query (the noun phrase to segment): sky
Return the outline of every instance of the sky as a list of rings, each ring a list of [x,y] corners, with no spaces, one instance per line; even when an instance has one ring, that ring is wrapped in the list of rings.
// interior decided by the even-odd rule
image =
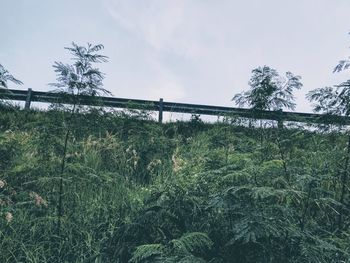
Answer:
[[[350,55],[350,15],[350,0],[179,0],[0,0],[1,17],[0,63],[25,84],[19,88],[9,84],[10,88],[29,89],[47,91],[52,89],[47,85],[56,79],[52,66],[55,61],[70,63],[70,56],[65,48],[73,41],[80,45],[88,43],[105,45],[103,53],[109,57],[109,63],[97,65],[106,75],[103,85],[117,97],[157,100],[162,97],[166,101],[228,106],[235,106],[231,99],[237,93],[249,88],[248,82],[251,75],[251,70],[259,66],[267,65],[275,69],[282,75],[288,71],[301,76],[304,87],[295,93],[297,105],[296,111],[311,112],[311,107],[304,94],[313,89],[337,84],[348,79],[349,72],[331,73],[339,60],[346,58]]]

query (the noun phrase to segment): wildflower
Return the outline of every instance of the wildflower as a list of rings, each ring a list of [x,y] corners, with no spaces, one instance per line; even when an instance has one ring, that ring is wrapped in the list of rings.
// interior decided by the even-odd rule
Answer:
[[[6,184],[5,181],[1,180],[0,181],[0,189],[4,188]]]
[[[172,155],[173,169],[174,172],[176,172],[180,170],[181,168],[181,164],[182,160],[177,158],[175,155],[176,154]]]
[[[186,138],[187,143],[188,142],[192,141],[192,137],[187,137],[189,138]]]
[[[41,207],[39,206],[43,206],[47,207],[48,206],[46,200],[45,200],[38,194],[34,192],[32,192],[28,195],[30,195],[30,197],[34,199],[35,203],[36,206]]]
[[[153,170],[159,165],[161,165],[161,163],[162,163],[160,159],[157,159],[153,160],[148,164],[147,169],[148,171],[152,171]]]
[[[138,163],[137,159],[136,161],[135,159],[133,164],[134,168],[136,168]]]
[[[134,168],[136,168],[138,163],[139,157],[137,156],[137,152],[134,148],[132,151],[132,155],[131,160],[133,160],[133,164]]]
[[[13,220],[13,216],[12,213],[8,212],[7,211],[5,218],[8,223],[9,223]]]
[[[229,152],[234,152],[235,150],[235,148],[233,144],[229,144],[228,149]]]
[[[6,206],[7,204],[7,202],[5,200],[1,199],[0,200],[0,206]]]

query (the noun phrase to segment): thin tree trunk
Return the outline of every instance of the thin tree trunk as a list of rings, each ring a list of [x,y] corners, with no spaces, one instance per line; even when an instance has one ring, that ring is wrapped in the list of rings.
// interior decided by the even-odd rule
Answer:
[[[75,113],[76,103],[74,103],[71,113],[70,119],[68,123],[68,127],[65,135],[64,146],[61,163],[60,175],[59,190],[58,210],[57,232],[57,236],[60,236],[61,227],[63,214],[63,196],[64,192],[63,187],[63,178],[66,162],[67,149],[69,136],[71,132],[69,125],[69,123],[70,121],[71,122],[73,117]]]
[[[65,168],[66,158],[67,148],[68,140],[70,132],[70,129],[68,129],[65,135],[64,147],[63,152],[61,163],[60,177],[59,188],[59,193],[58,212],[58,218],[57,229],[57,233],[58,237],[60,235],[61,223],[62,218],[63,214],[63,176]]]

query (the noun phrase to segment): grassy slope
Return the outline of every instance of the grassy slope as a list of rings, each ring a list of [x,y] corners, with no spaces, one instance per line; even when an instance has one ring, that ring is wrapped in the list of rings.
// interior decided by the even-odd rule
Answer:
[[[350,244],[349,237],[348,208],[339,203],[341,192],[340,178],[343,172],[346,138],[336,134],[321,135],[301,130],[279,131],[275,129],[251,129],[220,124],[184,123],[158,124],[153,122],[97,113],[81,115],[74,121],[73,132],[68,145],[67,169],[64,174],[63,226],[61,233],[57,236],[57,212],[59,171],[65,128],[64,115],[58,112],[43,113],[38,112],[2,111],[0,117],[0,178],[5,184],[0,190],[0,262],[343,262],[347,262]],[[339,211],[342,211],[342,219],[339,224]],[[347,193],[344,204],[350,200]]]

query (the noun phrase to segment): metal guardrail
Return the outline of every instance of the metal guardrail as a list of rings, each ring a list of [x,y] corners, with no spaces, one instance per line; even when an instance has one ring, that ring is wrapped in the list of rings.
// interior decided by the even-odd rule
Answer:
[[[116,108],[126,108],[140,110],[158,111],[158,119],[161,123],[163,119],[163,112],[183,113],[207,115],[241,117],[268,120],[273,120],[281,122],[285,121],[317,123],[332,124],[341,124],[346,125],[350,124],[350,117],[341,116],[295,112],[275,111],[255,111],[250,109],[246,109],[230,107],[204,105],[170,102],[166,102],[161,99],[158,101],[131,99],[110,97],[96,96],[92,101],[90,96],[78,96],[79,104],[83,105],[111,107]],[[72,104],[77,97],[69,94],[35,91],[31,89],[26,90],[0,89],[0,98],[7,100],[25,101],[25,109],[29,109],[32,102]]]

